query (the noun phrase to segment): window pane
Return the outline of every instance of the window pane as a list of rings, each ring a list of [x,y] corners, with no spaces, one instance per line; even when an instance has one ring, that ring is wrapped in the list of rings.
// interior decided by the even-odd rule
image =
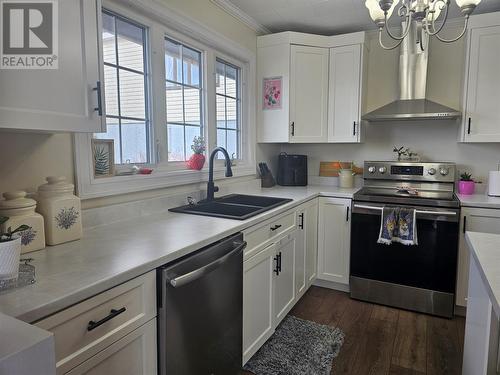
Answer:
[[[118,64],[121,66],[136,70],[143,72],[143,56],[144,52],[143,45],[143,29],[118,18],[116,23],[118,38]]]
[[[143,74],[134,73],[121,69],[119,70],[120,86],[120,100],[121,116],[141,118],[141,119],[145,119],[145,101],[144,78]]]
[[[106,10],[102,15],[103,31],[102,36],[103,40],[105,64],[104,68],[105,102],[107,115],[112,117],[106,117],[107,133],[96,134],[93,136],[102,139],[114,139],[115,164],[134,163],[146,163],[150,161],[149,132],[149,115],[146,107],[147,91],[147,65],[144,61],[145,57],[144,52],[146,29],[126,20]],[[134,117],[138,120],[130,120],[123,117]],[[127,69],[142,71],[140,73],[132,72]],[[115,43],[115,30],[117,35],[118,43]]]
[[[121,163],[120,153],[121,153],[120,135],[119,128],[119,124],[117,119],[110,118],[106,118],[107,133],[95,133],[93,138],[102,139],[114,139],[114,160],[115,164]]]
[[[181,63],[181,59],[180,44],[174,42],[170,40],[166,39],[165,42],[165,59],[166,75],[166,79],[180,83],[182,82]]]
[[[226,131],[223,129],[217,129],[217,146],[223,147],[226,148]],[[221,158],[223,156],[218,156],[218,158]]]
[[[216,95],[216,106],[217,106],[216,110],[216,114],[217,126],[220,127],[226,127],[225,119],[226,119],[225,98],[224,96]]]
[[[118,99],[117,76],[117,68],[111,67],[104,65],[105,96],[106,112],[108,115],[119,116],[118,105]]]
[[[178,125],[168,124],[167,127],[168,151],[168,161],[184,161],[184,140],[183,125]]]
[[[237,127],[237,103],[236,99],[226,98],[227,114],[227,127],[232,129],[236,129]]]
[[[202,135],[201,134],[201,129],[200,127],[192,126],[186,126],[185,129],[185,139],[186,161],[193,153],[192,149],[191,151],[191,146],[193,142],[194,137]]]
[[[238,147],[237,146],[237,132],[234,130],[228,130],[227,133],[227,141],[226,148],[230,156],[233,157],[233,153],[235,158],[238,158],[237,151]]]
[[[140,122],[127,120],[123,120],[121,128],[122,132],[122,163],[145,163],[148,161],[147,148],[147,141],[146,126],[144,122]]]
[[[216,61],[216,93],[224,95],[225,93],[225,74],[224,67],[225,65],[219,61]]]
[[[201,53],[185,46],[183,46],[183,60],[184,84],[195,86],[199,87],[201,79],[200,71],[201,57]]]
[[[107,14],[103,13],[102,21],[102,25],[103,55],[103,61],[109,63],[116,64],[115,34],[115,30],[114,17]]]
[[[185,120],[184,118],[185,123],[192,124],[201,125],[201,114],[200,91],[201,90],[187,87],[184,87],[184,104]]]
[[[183,113],[182,88],[182,86],[180,85],[167,82],[166,89],[166,102],[167,118],[167,122],[173,122],[182,123],[184,122]]]
[[[236,98],[237,96],[237,80],[238,74],[237,70],[233,67],[228,65],[226,65],[226,95]]]

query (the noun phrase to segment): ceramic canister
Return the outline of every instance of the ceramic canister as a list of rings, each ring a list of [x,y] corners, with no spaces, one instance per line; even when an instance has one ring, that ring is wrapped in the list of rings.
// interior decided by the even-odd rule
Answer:
[[[56,245],[62,243],[82,238],[81,203],[79,198],[74,195],[74,185],[67,182],[65,177],[46,177],[47,183],[39,187],[37,198],[38,202],[37,211],[43,215],[45,219],[45,224],[46,240],[48,245]]]
[[[39,214],[35,212],[36,204],[35,200],[26,197],[26,192],[22,191],[15,191],[13,192],[7,192],[3,194],[4,200],[0,200],[0,216],[10,218],[1,226],[4,231],[10,227],[13,231],[21,225],[29,225],[29,229],[19,232],[21,239],[21,252],[23,253],[43,249],[45,246],[44,221],[43,217]]]

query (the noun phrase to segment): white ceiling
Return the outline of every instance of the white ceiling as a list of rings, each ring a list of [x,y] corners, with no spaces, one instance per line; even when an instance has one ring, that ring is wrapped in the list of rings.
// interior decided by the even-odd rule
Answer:
[[[271,32],[290,31],[296,31],[329,35],[377,28],[372,22],[364,5],[365,0],[226,0]],[[500,0],[483,0],[473,14],[495,11],[500,11]],[[455,2],[452,0],[450,11],[450,18],[460,17],[460,11]],[[396,14],[391,17],[396,22]]]

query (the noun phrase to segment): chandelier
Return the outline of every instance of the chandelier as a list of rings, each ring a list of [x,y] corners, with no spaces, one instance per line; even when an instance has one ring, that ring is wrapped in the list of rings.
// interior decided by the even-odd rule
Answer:
[[[469,17],[481,0],[455,0],[457,5],[465,19],[465,23],[462,31],[457,37],[450,39],[445,39],[439,35],[447,21],[450,4],[450,0],[366,0],[365,5],[368,8],[370,16],[379,29],[379,42],[382,48],[389,50],[397,48],[408,34],[414,21],[416,27],[417,37],[416,41],[419,45],[421,50],[424,51],[424,32],[429,36],[434,36],[442,42],[451,43],[460,39],[466,32]],[[398,9],[397,14],[401,18],[403,27],[399,37],[389,30],[388,21],[397,5],[402,1]],[[382,37],[382,32],[384,27],[388,36],[397,42],[390,47],[383,44]],[[439,26],[436,21],[441,16],[442,20]]]

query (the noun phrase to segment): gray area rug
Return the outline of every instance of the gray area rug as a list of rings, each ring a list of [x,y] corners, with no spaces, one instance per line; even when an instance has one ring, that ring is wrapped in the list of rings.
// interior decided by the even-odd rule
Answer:
[[[344,334],[340,329],[327,326],[288,315],[277,328],[273,335],[246,364],[244,369],[258,375],[305,375],[327,375],[331,373],[333,359],[337,356],[344,341]]]

